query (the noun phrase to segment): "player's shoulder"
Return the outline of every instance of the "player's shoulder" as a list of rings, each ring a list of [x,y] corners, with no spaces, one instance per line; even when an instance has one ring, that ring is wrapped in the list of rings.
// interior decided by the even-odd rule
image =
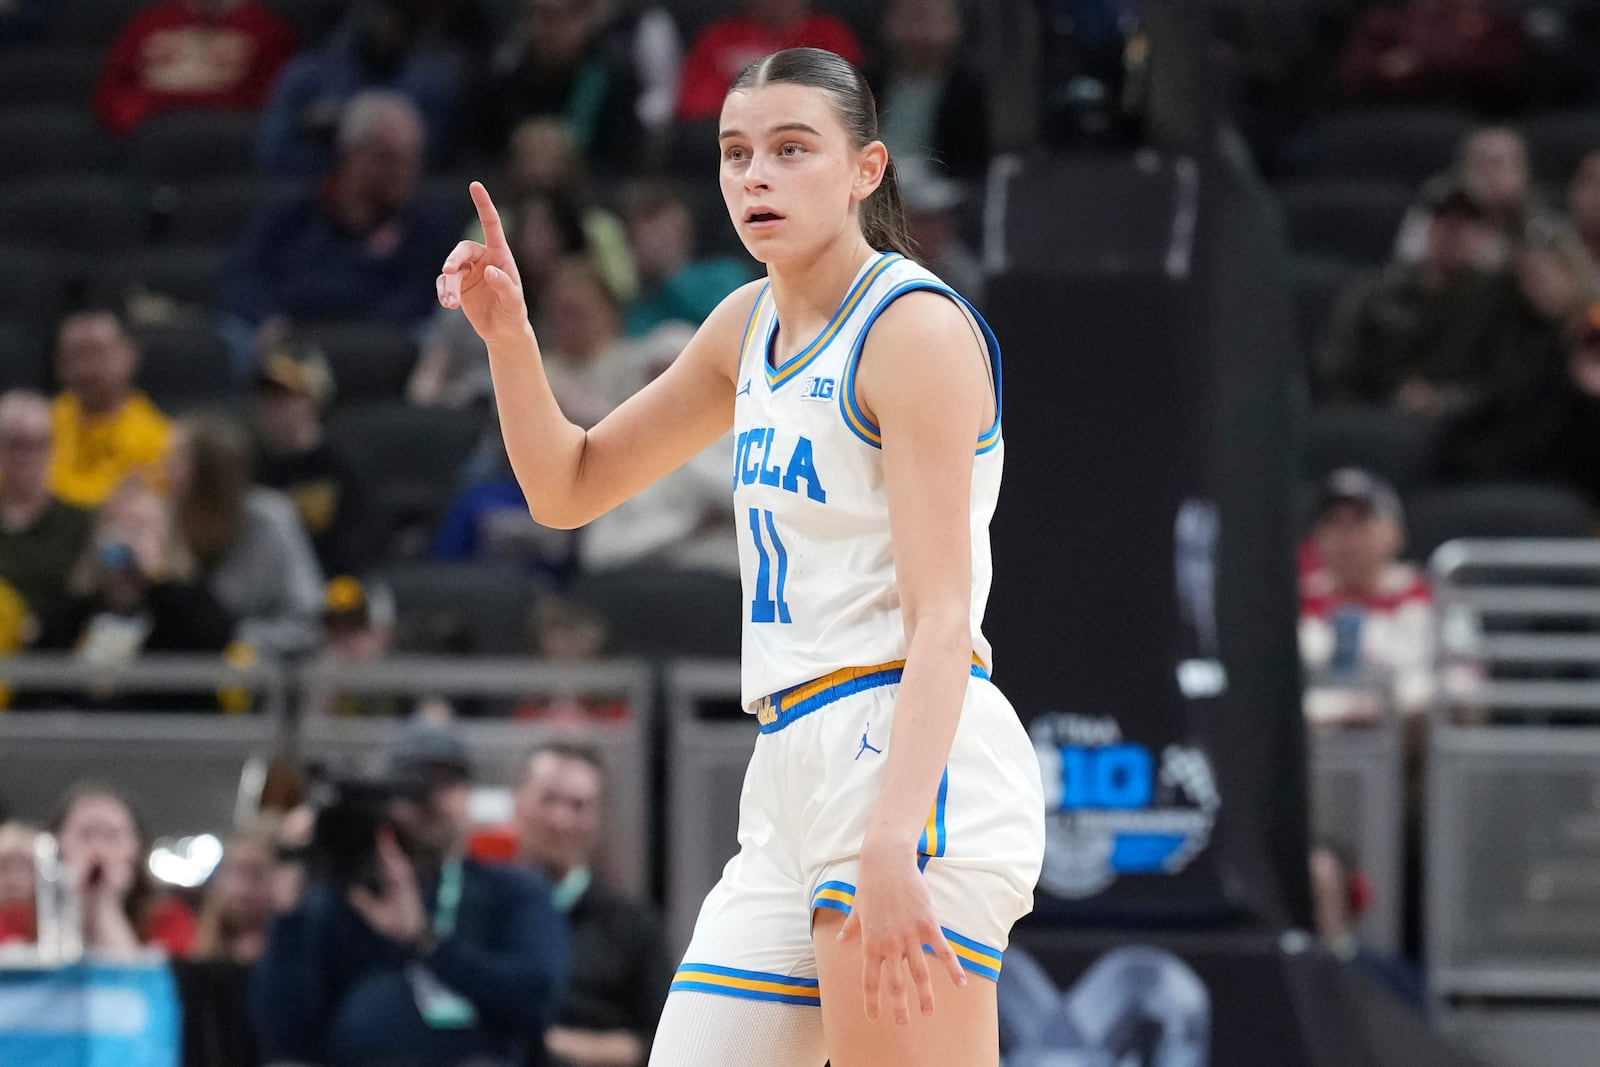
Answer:
[[[892,290],[874,318],[867,344],[873,347],[912,345],[947,346],[953,338],[972,336],[969,316],[957,293],[930,276],[926,284],[901,290]]]

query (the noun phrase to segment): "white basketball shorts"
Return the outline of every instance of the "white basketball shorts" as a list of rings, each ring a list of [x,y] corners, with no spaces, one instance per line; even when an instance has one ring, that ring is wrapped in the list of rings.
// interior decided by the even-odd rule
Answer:
[[[801,1005],[821,1004],[810,926],[816,908],[851,911],[862,842],[893,740],[894,708],[903,662],[866,668],[849,668],[765,699],[757,714],[761,733],[746,774],[740,803],[739,850],[706,900],[672,988]],[[1031,741],[1008,701],[975,663],[949,759],[919,845],[919,858],[939,922],[968,973],[997,980],[1012,925],[1030,911],[1044,848],[1044,802],[1039,763]]]

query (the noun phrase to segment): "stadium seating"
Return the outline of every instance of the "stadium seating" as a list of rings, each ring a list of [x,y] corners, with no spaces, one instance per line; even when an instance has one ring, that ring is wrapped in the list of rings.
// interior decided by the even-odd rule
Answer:
[[[140,244],[148,230],[147,203],[134,183],[114,177],[88,174],[62,175],[9,185],[0,199],[0,244],[24,240],[84,254],[119,252]]]
[[[1449,110],[1393,108],[1342,115],[1326,120],[1308,135],[1314,149],[1300,171],[1303,175],[1327,178],[1359,178],[1390,181],[1415,187],[1434,174],[1449,167],[1461,138],[1477,123],[1474,118],[1464,113]]]
[[[134,336],[142,354],[137,383],[161,408],[172,412],[215,405],[230,393],[232,384],[228,353],[213,329],[207,325],[136,330]]]
[[[255,146],[256,115],[252,112],[197,110],[176,110],[152,116],[129,136],[129,151],[135,170],[150,180],[175,182],[228,175],[253,173],[256,167]]]
[[[44,105],[71,109],[84,115],[104,62],[104,56],[98,48],[72,44],[41,43],[8,49],[0,66],[0,98],[8,107]]]
[[[502,564],[421,561],[389,565],[378,576],[394,595],[400,630],[416,635],[419,631],[448,638],[457,635],[465,647],[451,650],[484,655],[517,655],[528,651],[527,618],[534,591],[526,571]]]
[[[44,342],[36,328],[20,323],[0,319],[0,392],[15,388],[44,389],[47,372]]]
[[[1378,264],[1387,260],[1392,253],[1402,218],[1414,199],[1414,188],[1383,180],[1313,179],[1291,184],[1280,190],[1292,248],[1296,253],[1345,259],[1354,263]]]
[[[416,360],[416,346],[410,335],[401,330],[378,322],[353,321],[318,323],[303,328],[305,336],[320,347],[327,359],[334,377],[339,403],[397,400],[403,399],[406,381]]]
[[[1316,407],[1310,414],[1307,432],[1307,476],[1313,483],[1341,467],[1360,467],[1385,477],[1403,494],[1427,484],[1433,470],[1435,441],[1432,426],[1388,407],[1356,405],[1328,405]]]
[[[1596,516],[1586,499],[1574,490],[1555,485],[1485,483],[1427,489],[1414,494],[1406,504],[1411,555],[1426,560],[1440,544],[1456,538],[1521,537],[1583,538],[1594,535]]]
[[[1563,183],[1573,174],[1584,155],[1600,147],[1600,116],[1591,111],[1553,113],[1533,116],[1522,125],[1535,173],[1554,183]]]
[[[6,105],[0,114],[0,182],[54,175],[76,175],[110,168],[117,157],[116,147],[91,113],[80,104],[43,104],[31,106],[12,106],[20,98],[0,97],[0,104]],[[8,57],[0,65],[3,70],[9,61]]]

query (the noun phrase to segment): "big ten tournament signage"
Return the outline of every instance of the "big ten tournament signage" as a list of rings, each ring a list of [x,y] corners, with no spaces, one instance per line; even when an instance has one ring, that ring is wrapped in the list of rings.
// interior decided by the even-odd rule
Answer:
[[[1303,742],[1295,632],[1292,388],[1282,347],[1289,317],[1281,238],[1259,188],[1220,159],[1154,154],[1142,156],[1027,160],[1000,179],[995,217],[1008,236],[986,310],[1005,348],[1006,484],[993,527],[996,575],[986,627],[995,645],[995,679],[1030,724],[1052,806],[1036,921],[1074,923],[1308,925]]]

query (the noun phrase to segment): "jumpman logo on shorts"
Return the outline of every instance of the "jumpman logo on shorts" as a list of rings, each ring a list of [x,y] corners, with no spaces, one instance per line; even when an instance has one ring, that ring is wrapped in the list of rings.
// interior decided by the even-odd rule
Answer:
[[[858,760],[868,751],[882,755],[882,750],[869,742],[868,733],[865,729],[861,738],[861,746],[854,759]],[[871,724],[867,724],[869,730]]]

